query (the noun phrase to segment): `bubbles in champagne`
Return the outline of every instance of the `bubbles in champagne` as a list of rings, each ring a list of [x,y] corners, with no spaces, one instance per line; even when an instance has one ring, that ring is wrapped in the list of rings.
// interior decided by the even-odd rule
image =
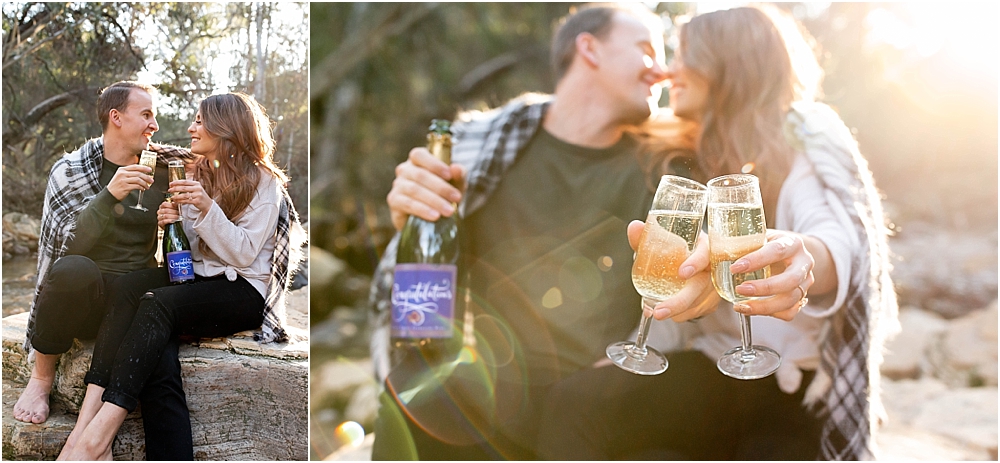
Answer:
[[[708,210],[709,220],[710,261],[713,284],[720,295],[729,302],[739,302],[752,299],[735,293],[735,287],[746,281],[767,278],[771,275],[768,267],[757,271],[734,274],[728,269],[732,263],[747,254],[761,248],[766,241],[765,234],[766,229],[762,207],[758,204],[709,204]]]
[[[693,249],[701,228],[702,215],[697,213],[656,210],[649,213],[640,239],[639,246],[632,271],[633,282],[638,292],[645,297],[658,300],[663,300],[679,292],[683,286],[685,280],[678,276],[678,269]]]

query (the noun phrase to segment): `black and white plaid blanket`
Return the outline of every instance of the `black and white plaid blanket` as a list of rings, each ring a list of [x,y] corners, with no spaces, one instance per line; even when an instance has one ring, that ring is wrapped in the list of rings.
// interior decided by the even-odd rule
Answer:
[[[88,141],[76,151],[66,154],[54,164],[50,172],[44,199],[38,250],[37,276],[34,296],[30,310],[24,347],[29,353],[33,352],[30,343],[35,321],[35,306],[41,285],[53,263],[64,255],[74,233],[77,216],[102,189],[99,179],[103,162],[104,147],[103,138],[96,138]],[[279,341],[287,338],[284,330],[285,294],[290,284],[291,277],[301,260],[305,235],[288,195],[285,191],[278,223],[278,234],[272,270],[263,331],[259,338],[265,342]],[[164,165],[171,159],[194,159],[188,149],[168,145],[150,144],[148,148],[158,154],[158,163]],[[280,292],[273,288],[284,288]]]
[[[884,412],[880,398],[880,371],[884,341],[899,331],[896,296],[890,276],[891,265],[887,239],[889,234],[880,198],[871,173],[850,131],[833,109],[824,104],[812,102],[797,102],[789,115],[789,128],[826,189],[834,193],[850,216],[854,225],[853,232],[862,245],[855,249],[852,258],[852,272],[846,303],[833,317],[825,331],[821,347],[822,368],[813,383],[823,389],[822,412],[827,416],[822,433],[820,458],[827,460],[874,460],[876,451],[873,435]]]

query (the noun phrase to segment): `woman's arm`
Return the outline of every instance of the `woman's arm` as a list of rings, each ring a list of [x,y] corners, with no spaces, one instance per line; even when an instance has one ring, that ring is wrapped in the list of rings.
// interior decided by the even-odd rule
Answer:
[[[199,239],[203,241],[222,262],[233,267],[244,268],[249,266],[254,262],[266,243],[276,232],[281,197],[276,180],[268,173],[263,179],[248,207],[235,223],[228,219],[218,204],[195,193],[190,193],[186,182],[198,183],[192,180],[172,182],[171,192],[188,192],[192,197],[182,197],[174,200],[183,204],[198,204],[206,209],[196,206],[200,211],[191,225]]]

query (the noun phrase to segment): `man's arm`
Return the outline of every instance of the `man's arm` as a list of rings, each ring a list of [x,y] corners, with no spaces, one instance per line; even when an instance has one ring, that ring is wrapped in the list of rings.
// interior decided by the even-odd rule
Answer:
[[[112,212],[114,206],[127,196],[131,190],[145,189],[147,185],[152,183],[153,179],[149,174],[149,168],[139,165],[129,165],[118,169],[108,185],[97,194],[77,216],[74,234],[67,246],[67,255],[84,255],[93,248],[111,222]]]

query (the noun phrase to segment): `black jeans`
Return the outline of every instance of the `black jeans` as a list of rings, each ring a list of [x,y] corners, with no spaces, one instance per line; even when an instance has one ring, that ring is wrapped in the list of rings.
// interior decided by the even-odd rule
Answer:
[[[818,455],[822,421],[802,406],[802,397],[815,372],[805,372],[802,384],[797,393],[788,395],[780,391],[774,376],[752,381],[742,381],[725,376],[716,369],[715,362],[699,352],[689,351],[668,355],[669,367],[665,373],[655,376],[639,376],[613,366],[583,370],[559,382],[549,391],[538,441],[539,455],[544,459],[572,460],[814,460]]]
[[[264,299],[251,284],[241,277],[231,283],[223,276],[207,278],[197,277],[194,282],[182,285],[169,285],[166,269],[158,268],[133,272],[115,280],[114,300],[98,335],[91,367],[85,378],[86,383],[105,387],[102,400],[132,411],[143,397],[140,391],[159,380],[152,375],[172,340],[181,335],[200,337],[222,337],[241,331],[258,328],[263,322]],[[173,401],[167,401],[171,405],[164,407],[163,413],[179,414]],[[186,442],[174,442],[176,446],[191,445],[190,433]],[[173,379],[180,380],[179,364]],[[144,400],[144,412],[148,406]],[[187,413],[186,404],[182,413]]]
[[[47,275],[35,304],[36,318],[31,344],[40,353],[54,355],[65,353],[72,345],[73,339],[94,339],[98,333],[120,276],[101,272],[98,266],[86,256],[70,255],[59,259],[53,264]],[[192,460],[190,420],[181,381],[177,340],[170,340],[154,368],[146,385],[138,395],[143,403],[143,415],[147,460]],[[189,443],[186,449],[173,443],[186,439]]]
[[[74,338],[86,340],[95,338],[107,310],[107,303],[112,285],[119,275],[102,273],[97,265],[87,257],[76,255],[69,255],[58,259],[52,266],[40,286],[40,291],[35,304],[35,325],[31,340],[32,347],[42,354],[56,355],[64,353],[72,346]]]

